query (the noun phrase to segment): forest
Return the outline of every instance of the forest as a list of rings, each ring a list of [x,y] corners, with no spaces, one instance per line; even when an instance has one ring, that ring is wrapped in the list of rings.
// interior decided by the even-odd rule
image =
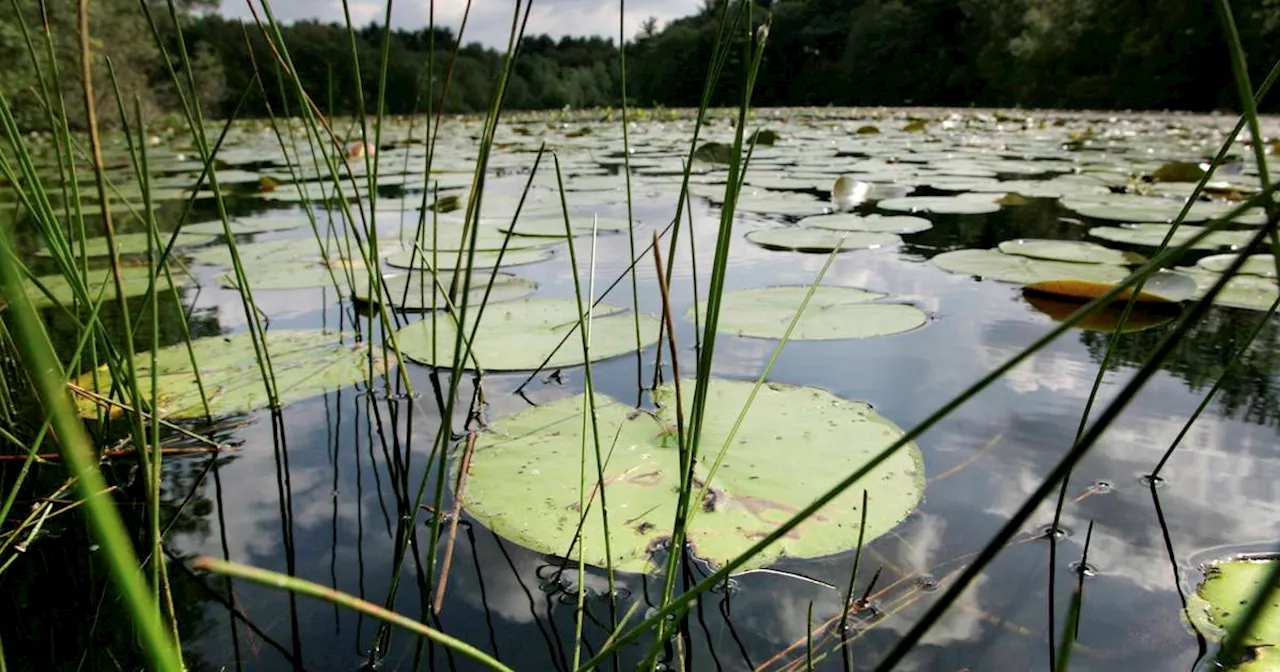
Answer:
[[[1222,110],[1235,107],[1227,53],[1213,2],[1178,0],[758,0],[749,8],[752,23],[772,22],[754,104],[761,106],[1010,106],[1044,108]],[[94,0],[92,24],[103,39],[98,51],[109,59],[122,91],[135,92],[148,112],[172,110],[177,102],[145,14],[149,13],[163,42],[176,47],[175,18],[194,60],[200,97],[209,117],[226,117],[241,103],[241,116],[258,117],[290,111],[273,53],[260,26],[227,19],[216,13],[217,0],[178,0],[172,13],[164,0]],[[447,27],[422,27],[388,32],[385,111],[393,115],[431,111],[475,112],[484,110],[505,54],[458,36]],[[610,108],[622,103],[620,56],[616,39],[596,36],[554,38],[530,35],[520,41],[516,68],[505,99],[508,110]],[[722,13],[740,9],[742,0],[704,0],[695,13],[661,26],[652,18],[626,40],[628,103],[636,107],[697,107]],[[374,109],[383,49],[383,25],[372,24],[349,30],[342,24],[301,21],[280,27],[282,36],[308,92],[328,112],[347,115],[359,108],[355,59],[366,108]],[[44,118],[26,39],[34,39],[41,68],[59,67],[67,87],[79,86],[66,72],[76,72],[75,2],[42,3],[19,0],[0,9],[0,60],[11,65],[0,72],[0,89],[24,127],[38,126]],[[1256,85],[1280,55],[1280,1],[1232,0],[1232,6]],[[736,104],[739,56],[732,53],[712,105]],[[40,46],[41,23],[47,19],[54,48]]]

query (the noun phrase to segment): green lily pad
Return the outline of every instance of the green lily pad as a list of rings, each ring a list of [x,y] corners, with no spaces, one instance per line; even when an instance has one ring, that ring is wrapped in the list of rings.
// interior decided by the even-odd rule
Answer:
[[[550,355],[546,368],[560,368],[580,365],[587,361],[582,351],[580,336],[572,336],[556,350],[565,334],[574,328],[579,318],[577,301],[569,299],[526,299],[487,307],[484,312],[471,349],[481,368],[488,371],[514,371],[535,369]],[[452,319],[420,320],[401,329],[397,336],[402,353],[411,360],[429,366],[452,366],[456,330]],[[591,324],[591,362],[636,351],[635,315],[623,308],[602,303],[594,308]],[[647,315],[639,315],[643,348],[657,342],[659,320]],[[471,333],[476,313],[468,311],[466,335]],[[473,367],[475,362],[467,361],[467,367]]]
[[[1275,279],[1241,274],[1231,278],[1214,300],[1214,304],[1252,310],[1267,311],[1280,293]],[[1195,297],[1202,297],[1212,286],[1221,275],[1198,267],[1179,267],[1175,272],[1188,276],[1195,282],[1196,288]]]
[[[838,248],[843,252],[859,249],[870,249],[899,243],[901,239],[896,234],[858,231],[844,232],[821,229],[809,229],[797,227],[777,227],[755,230],[747,233],[745,237],[749,241],[767,249],[820,253],[829,252]]]
[[[1249,651],[1249,659],[1232,664],[1228,669],[1238,672],[1265,672],[1275,670],[1280,661],[1274,651],[1280,644],[1280,596],[1274,588],[1264,585],[1278,559],[1245,557],[1211,564],[1205,573],[1205,578],[1188,601],[1187,612],[1191,621],[1201,633],[1212,639],[1219,639],[1228,632],[1243,625],[1243,620],[1251,609],[1260,590],[1266,603],[1256,624],[1245,636],[1243,643]]]
[[[146,255],[148,248],[148,242],[151,238],[151,234],[146,232],[119,234],[115,235],[116,247],[119,255]],[[204,245],[215,241],[214,236],[191,234],[184,232],[177,235],[173,250]],[[106,236],[84,239],[85,254],[90,257],[109,256],[111,253]],[[170,232],[159,232],[158,239],[157,252],[162,251],[172,235]],[[78,241],[72,241],[69,246],[73,254],[78,257],[80,253],[80,245]],[[41,256],[51,256],[51,251],[47,248],[42,248],[36,253]]]
[[[1158,182],[1176,182],[1191,183],[1198,182],[1203,176],[1205,171],[1201,168],[1199,163],[1193,162],[1170,162],[1162,165],[1152,173],[1152,178]]]
[[[390,255],[386,260],[387,265],[399,268],[413,270],[425,270],[431,268],[434,261],[440,269],[456,268],[459,254],[464,264],[470,260],[473,269],[485,269],[492,268],[500,264],[504,267],[538,263],[553,257],[553,250],[545,248],[534,248],[530,249],[508,249],[499,259],[500,251],[476,251],[472,257],[465,252],[445,251],[420,250],[404,249]]]
[[[710,163],[727,164],[731,163],[734,156],[734,150],[732,145],[716,142],[704,142],[695,150],[692,156],[694,160],[702,161]]]
[[[913,330],[925,324],[929,318],[924,312],[911,305],[890,303],[870,303],[888,295],[849,287],[819,286],[815,291],[790,338],[794,340],[816,340],[862,338],[894,334]],[[808,286],[779,286],[724,293],[719,326],[721,331],[749,337],[781,339],[809,290]],[[699,310],[705,315],[705,300]]]
[[[255,290],[285,290],[332,286],[345,287],[347,283],[347,274],[343,266],[349,266],[357,269],[355,276],[367,275],[365,264],[359,260],[350,262],[336,258],[328,263],[318,257],[313,259],[293,259],[267,264],[257,263],[245,266],[244,271],[249,287]],[[219,285],[229,289],[236,289],[239,285],[234,272],[228,272],[218,276]]]
[[[1111,284],[1121,281],[1130,274],[1125,267],[1118,265],[1053,261],[1003,253],[997,250],[973,250],[951,251],[934,256],[930,261],[935,265],[949,272],[1020,284],[1030,284],[1049,281],[1070,280]]]
[[[370,351],[365,345],[355,343],[352,335],[318,331],[268,331],[265,341],[273,372],[278,400],[283,405],[368,380]],[[268,407],[270,400],[256,358],[250,333],[196,339],[191,343],[211,413],[215,417],[248,412]],[[205,413],[186,344],[161,348],[155,353],[160,415],[175,419],[204,417]],[[135,359],[138,375],[150,387],[152,353],[141,353]],[[104,365],[98,372],[100,393],[104,394],[111,388],[110,370]],[[389,359],[374,356],[373,375],[381,375],[391,366]],[[83,387],[94,390],[91,374],[85,373],[76,383]],[[90,416],[97,411],[92,402],[80,400],[82,412]]]
[[[263,216],[246,217],[230,220],[228,224],[232,235],[243,235],[290,230],[308,223],[305,217],[269,215]],[[219,220],[183,226],[181,231],[185,234],[197,234],[217,236],[224,235],[223,223]]]
[[[825,203],[813,198],[796,195],[784,195],[780,193],[747,193],[743,192],[735,203],[735,211],[765,214],[803,216],[823,214],[826,210]],[[721,188],[721,193],[713,198],[717,201],[724,196]]]
[[[1168,233],[1172,225],[1153,223],[1143,223],[1120,226],[1104,226],[1091,228],[1088,233],[1093,237],[1120,243],[1149,247],[1158,247]],[[1220,230],[1211,233],[1194,245],[1192,249],[1210,250],[1223,247],[1234,248],[1247,245],[1253,236],[1253,231],[1224,231]],[[1183,244],[1203,231],[1203,227],[1184,224],[1179,226],[1170,240],[1170,246],[1176,246]]]
[[[1249,256],[1239,270],[1239,274],[1272,278],[1276,278],[1276,267],[1275,258],[1270,254],[1255,254]],[[1197,266],[1209,271],[1216,273],[1224,272],[1234,261],[1238,255],[1229,253],[1209,256],[1197,260]]]
[[[52,298],[30,281],[24,283],[25,293],[36,309],[59,305],[69,305],[75,300],[71,285],[63,275],[38,276],[39,283],[48,291]],[[145,294],[151,285],[151,270],[145,266],[127,266],[120,269],[123,289],[126,297]],[[114,277],[109,268],[90,270],[90,280],[87,287],[91,299],[96,300],[105,286],[104,301],[111,301],[117,296]],[[163,275],[157,279],[157,286],[163,291],[169,288],[167,279]],[[174,282],[180,286],[185,284],[185,276],[175,273],[173,277]],[[0,292],[0,306],[9,303]]]
[[[901,234],[918,233],[932,228],[933,224],[924,218],[909,216],[888,216],[876,214],[860,215],[840,213],[803,218],[798,222],[799,226],[840,231],[856,231]]]
[[[553,217],[522,218],[512,227],[509,222],[500,226],[499,231],[504,233],[509,232],[514,236],[561,238],[567,237],[564,219],[558,215]],[[609,217],[593,217],[589,215],[575,214],[571,216],[569,229],[576,235],[592,235],[593,229],[601,233],[628,230],[627,220]]]
[[[1119,251],[1092,242],[1043,239],[1017,239],[1000,243],[998,247],[1004,253],[1039,259],[1078,263],[1112,264],[1119,265],[1142,263],[1146,261],[1140,255]]]
[[[1084,217],[1120,222],[1165,223],[1172,222],[1183,209],[1183,201],[1155,197],[1121,194],[1108,194],[1081,198],[1066,198],[1061,203],[1064,207]],[[1203,221],[1213,216],[1205,206],[1212,205],[1196,203],[1192,207],[1183,221],[1194,222]]]
[[[243,264],[271,265],[296,261],[302,259],[319,260],[322,256],[320,247],[313,238],[292,238],[236,245],[236,249]],[[232,259],[229,245],[224,243],[204,249],[189,255],[196,263],[224,266],[232,266]],[[331,238],[329,242],[331,255],[335,258],[346,249],[346,242]],[[355,252],[355,246],[353,242],[351,251]]]
[[[862,403],[842,399],[822,390],[771,383],[763,385],[687,531],[695,555],[716,566],[732,559],[848,474],[860,468],[902,435],[902,430]],[[594,451],[582,452],[582,419],[585,397],[581,395],[544,404],[496,421],[475,443],[463,504],[468,513],[497,534],[538,552],[567,554],[580,521],[578,470],[597,474]],[[608,532],[614,569],[630,572],[655,571],[654,554],[660,560],[674,517],[680,473],[672,385],[655,390],[655,397],[666,402],[653,416],[603,395],[595,397],[601,453],[611,454],[603,468],[609,519]],[[925,484],[922,454],[914,444],[907,444],[790,534],[747,561],[742,570],[764,567],[782,558],[817,558],[853,549],[859,536],[862,490],[869,496],[864,543],[889,532],[919,504]],[[708,392],[706,422],[702,432],[703,459],[693,467],[699,483],[706,478],[710,461],[726,440],[754,383],[713,379]],[[603,509],[598,499],[590,506],[579,541],[586,563],[605,566]],[[681,393],[686,404],[691,403],[695,381],[683,380]]]
[[[353,295],[356,300],[367,303],[376,303],[389,294],[396,310],[410,312],[444,309],[448,306],[444,293],[438,290],[427,273],[418,273],[383,276],[385,288],[380,294],[372,292],[367,273],[361,273],[356,275],[356,288]],[[490,303],[520,299],[536,291],[537,283],[510,274],[498,273],[494,277],[487,299]],[[473,306],[486,299],[486,292],[489,282],[489,273],[477,273],[472,277],[468,303]],[[441,285],[447,288],[449,284],[447,277],[439,281]]]
[[[878,203],[877,207],[886,210],[901,212],[967,215],[990,214],[1000,211],[1001,206],[993,201],[973,198],[934,196],[909,196],[901,198],[883,200]]]

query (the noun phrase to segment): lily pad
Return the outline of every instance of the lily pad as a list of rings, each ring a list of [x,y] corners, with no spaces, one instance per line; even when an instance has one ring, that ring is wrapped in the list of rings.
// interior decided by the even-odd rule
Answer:
[[[1280,643],[1280,596],[1274,588],[1265,585],[1276,562],[1280,562],[1275,558],[1243,557],[1211,564],[1206,572],[1204,580],[1188,601],[1187,612],[1192,622],[1201,633],[1213,639],[1219,639],[1234,628],[1239,628],[1260,592],[1266,603],[1256,624],[1245,636],[1244,643],[1250,655],[1248,660],[1237,662],[1227,669],[1239,672],[1261,672],[1275,670],[1279,662],[1274,650]]]
[[[1249,256],[1239,270],[1239,274],[1272,278],[1276,277],[1276,265],[1274,257],[1270,254],[1255,254]],[[1208,256],[1197,261],[1197,266],[1209,271],[1216,273],[1224,272],[1234,261],[1238,255],[1228,253]]]
[[[1214,303],[1218,305],[1261,311],[1268,311],[1280,293],[1275,279],[1241,274],[1231,278],[1216,297]],[[1196,267],[1182,267],[1175,271],[1191,278],[1196,284],[1196,297],[1202,297],[1212,286],[1221,275]]]
[[[38,282],[48,291],[52,298],[31,281],[24,282],[24,287],[28,298],[36,309],[57,305],[69,305],[75,300],[71,285],[63,275],[56,274],[37,277]],[[150,268],[143,266],[129,266],[120,268],[123,289],[126,297],[145,294],[151,285],[151,277]],[[105,301],[111,301],[117,296],[114,277],[109,268],[92,270],[87,288],[91,299],[96,300],[102,290]],[[156,280],[161,292],[169,288],[167,279],[163,275]],[[185,276],[173,273],[173,281],[179,285],[185,284]],[[0,308],[9,302],[0,293]]]
[[[335,258],[332,262],[327,262],[317,257],[313,259],[293,259],[267,264],[258,263],[245,266],[244,271],[249,287],[255,290],[285,290],[332,286],[345,287],[347,283],[346,265],[355,268],[357,278],[367,274],[365,265],[361,260],[348,261]],[[233,272],[227,272],[218,277],[219,285],[229,289],[236,289],[239,285]]]
[[[352,335],[318,331],[268,331],[264,342],[271,361],[278,400],[282,405],[368,380],[370,351],[365,345],[356,343]],[[191,343],[211,413],[215,417],[248,412],[268,407],[270,400],[256,358],[250,333],[196,339]],[[204,417],[205,413],[186,344],[180,344],[155,351],[161,416],[175,419]],[[135,359],[138,375],[150,386],[152,353],[141,353]],[[110,370],[104,365],[98,372],[100,393],[105,394],[111,384]],[[391,365],[385,357],[374,356],[373,375],[380,375]],[[92,375],[86,372],[76,384],[94,390]],[[97,412],[92,402],[80,400],[82,414],[91,415]]]
[[[1026,285],[1046,281],[1071,280],[1095,282],[1111,284],[1121,281],[1130,274],[1124,266],[1105,264],[1077,263],[1045,260],[1003,253],[997,250],[974,250],[951,251],[934,256],[930,262],[949,272]]]
[[[852,471],[856,471],[902,435],[902,430],[865,404],[840,398],[822,390],[768,383],[762,387],[686,533],[695,555],[716,566],[734,558]],[[497,534],[533,550],[561,555],[568,552],[580,520],[578,479],[582,463],[582,416],[585,397],[581,395],[544,404],[496,421],[475,445],[464,501],[467,512]],[[597,434],[614,449],[603,469],[613,567],[628,572],[654,571],[674,517],[679,470],[673,387],[667,384],[654,392],[665,403],[653,416],[603,395],[596,395]],[[897,526],[919,503],[925,484],[922,454],[914,444],[907,444],[790,534],[750,559],[741,569],[761,568],[783,558],[816,558],[851,550],[859,537],[862,490],[870,496],[864,540],[871,541]],[[714,379],[710,384],[702,442],[705,458],[693,467],[699,483],[707,477],[708,462],[726,440],[754,383]],[[602,506],[595,500],[582,527],[580,543],[586,563],[605,566]],[[692,403],[694,380],[681,381],[684,403]],[[597,474],[593,450],[587,449],[585,470]]]
[[[901,234],[918,233],[932,228],[933,224],[924,218],[909,216],[888,216],[876,214],[866,215],[858,215],[839,213],[804,218],[797,223],[801,226],[840,231],[856,231]]]
[[[859,249],[870,249],[899,243],[901,239],[896,234],[869,232],[843,232],[820,229],[809,229],[797,227],[777,227],[756,230],[746,233],[746,239],[766,249],[785,250],[818,253],[829,252],[838,248],[843,252]]]
[[[1036,310],[1059,322],[1064,321],[1083,305],[1079,302],[1024,290],[1023,299]],[[1124,303],[1113,303],[1095,310],[1074,326],[1082,330],[1113,333],[1124,312]],[[1157,327],[1172,321],[1175,316],[1167,311],[1152,311],[1143,309],[1144,304],[1136,304],[1123,328],[1121,333],[1131,333]]]
[[[265,216],[246,217],[230,220],[228,224],[232,235],[243,235],[290,230],[308,223],[305,217],[269,215]],[[224,236],[223,224],[220,220],[183,226],[181,231],[185,234],[198,234],[214,236]]]
[[[119,234],[115,235],[116,247],[119,255],[146,255],[148,248],[148,242],[151,238],[151,234],[146,232]],[[191,234],[184,232],[177,235],[173,250],[204,245],[215,241],[214,236]],[[111,253],[106,236],[84,239],[84,253],[90,257],[109,256]],[[158,253],[167,245],[172,232],[159,232],[156,249]],[[72,241],[69,246],[73,254],[78,257],[80,253],[80,242]],[[36,253],[42,256],[51,256],[51,251],[47,248],[43,248]]]
[[[1183,203],[1179,200],[1123,194],[1110,194],[1081,198],[1065,198],[1061,203],[1064,207],[1084,217],[1121,222],[1160,223],[1171,223],[1183,209]],[[1192,206],[1184,220],[1188,222],[1203,221],[1213,216],[1205,207],[1209,203],[1201,204],[1197,203]]]
[[[911,305],[894,303],[870,303],[888,295],[849,287],[819,286],[815,291],[790,338],[794,340],[816,340],[862,338],[902,333],[923,326],[929,320],[924,312]],[[779,286],[724,293],[719,326],[720,330],[742,336],[773,339],[781,339],[810,288],[806,286]],[[700,309],[705,314],[706,305],[704,301]]]
[[[940,196],[910,196],[906,197],[883,200],[878,203],[877,207],[885,210],[901,212],[943,214],[970,215],[989,214],[998,212],[1001,206],[993,201],[971,198]]]
[[[500,264],[504,267],[538,263],[553,257],[553,250],[545,248],[533,248],[531,249],[508,249],[503,255],[498,251],[476,251],[472,257],[465,252],[447,251],[418,250],[404,249],[390,255],[386,260],[386,264],[398,268],[414,270],[423,270],[431,268],[434,262],[441,269],[452,269],[457,266],[458,256],[462,256],[464,265],[470,260],[472,269],[483,269],[492,268]]]
[[[485,308],[472,347],[472,354],[482,368],[488,371],[534,370],[550,355],[546,368],[559,368],[581,365],[587,360],[582,351],[580,336],[571,336],[563,346],[559,345],[567,332],[574,329],[579,320],[578,303],[570,299],[526,299]],[[429,366],[452,366],[456,330],[452,319],[420,320],[398,331],[398,341],[405,356],[414,361]],[[590,361],[597,361],[632,352],[636,349],[635,316],[627,309],[602,303],[596,306],[592,314]],[[657,342],[659,321],[655,318],[644,314],[638,316],[643,348]],[[469,335],[474,324],[475,314],[469,310],[464,334]],[[476,362],[468,361],[467,366],[472,368]]]
[[[1082,241],[1039,239],[1017,239],[1000,243],[998,247],[1004,253],[1040,259],[1078,263],[1094,263],[1119,265],[1141,263],[1145,261],[1140,255],[1119,251],[1094,243]]]
[[[1088,233],[1093,237],[1120,243],[1149,247],[1158,247],[1167,235],[1171,225],[1152,223],[1141,223],[1122,226],[1104,226],[1091,228]],[[1253,236],[1253,231],[1225,231],[1219,230],[1211,233],[1194,245],[1192,249],[1210,250],[1223,247],[1234,248],[1247,245]],[[1174,233],[1169,244],[1175,246],[1183,244],[1203,231],[1203,227],[1193,225],[1183,224]]]
[[[521,218],[513,228],[509,222],[502,225],[498,230],[504,233],[509,232],[514,236],[561,238],[567,237],[565,222],[559,214],[553,217]],[[595,217],[588,215],[572,214],[569,229],[576,235],[592,235],[593,229],[601,233],[628,230],[627,220],[610,217]]]
[[[1176,303],[1187,300],[1196,294],[1195,282],[1182,275],[1161,270],[1149,277],[1137,295],[1137,303]],[[1061,298],[1080,300],[1089,300],[1105,295],[1114,289],[1117,284],[1085,280],[1050,280],[1031,283],[1024,287],[1024,293],[1046,294]],[[1114,301],[1126,301],[1134,294],[1132,288],[1125,288],[1114,297]]]
[[[395,309],[408,312],[444,309],[448,305],[445,296],[426,273],[418,273],[383,276],[384,290],[378,294],[372,293],[367,273],[361,273],[356,275],[356,288],[353,295],[356,300],[366,303],[376,303],[390,294]],[[489,303],[521,299],[537,290],[537,283],[510,274],[498,273],[494,277],[487,299]],[[486,299],[486,292],[489,282],[489,274],[477,273],[472,277],[468,303],[473,306]],[[449,287],[448,276],[439,283],[445,288]]]

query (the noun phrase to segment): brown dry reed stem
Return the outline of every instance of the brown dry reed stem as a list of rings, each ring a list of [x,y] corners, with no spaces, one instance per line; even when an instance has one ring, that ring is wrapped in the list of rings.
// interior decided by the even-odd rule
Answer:
[[[667,326],[667,335],[672,363],[676,404],[676,412],[678,436],[682,438],[679,445],[683,446],[684,429],[685,425],[683,401],[677,344],[674,332],[674,321],[670,303],[669,289],[667,284],[661,252],[658,243],[658,234],[654,231],[652,248],[657,275],[657,282],[661,295],[664,321]]]
[[[450,515],[450,526],[435,597],[433,604],[433,612],[438,615],[442,610],[447,585],[456,543],[457,533],[468,472],[476,441],[477,435],[476,431],[471,431],[468,435],[466,446],[460,462],[458,476],[456,481],[453,506]]]

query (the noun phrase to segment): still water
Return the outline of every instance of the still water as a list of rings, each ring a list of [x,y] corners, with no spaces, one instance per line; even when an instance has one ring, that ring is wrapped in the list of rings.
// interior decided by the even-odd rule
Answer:
[[[1195,589],[1205,560],[1244,550],[1272,550],[1279,536],[1276,369],[1280,332],[1270,323],[1173,455],[1154,490],[1144,480],[1262,312],[1215,306],[1085,458],[1071,477],[1053,575],[1044,531],[1054,515],[1050,499],[898,669],[939,671],[1047,669],[1049,663],[1050,581],[1056,586],[1053,629],[1061,630],[1088,527],[1093,525],[1074,670],[1193,669],[1204,645],[1183,618],[1181,596]],[[348,610],[260,585],[192,574],[181,563],[204,554],[291,574],[383,605],[395,584],[394,609],[416,618],[424,613],[418,562],[411,556],[394,576],[396,551],[407,533],[425,550],[430,513],[413,511],[438,424],[432,370],[410,363],[406,370],[417,397],[392,396],[359,385],[219,424],[215,434],[234,448],[219,454],[167,458],[168,547],[184,646],[192,670],[480,669],[475,663],[396,631],[380,641],[377,623]],[[1071,444],[1111,333],[1073,329],[918,438],[929,483],[919,509],[865,550],[855,592],[869,597],[847,631],[854,669],[870,669],[1028,496]],[[930,320],[918,330],[877,338],[788,343],[768,377],[771,381],[816,387],[868,404],[899,427],[910,428],[1053,327],[1053,319],[1030,304],[1016,285],[948,273],[927,262],[935,254],[1022,238],[1084,239],[1092,224],[1050,198],[1030,198],[982,215],[925,214],[934,228],[902,236],[901,244],[838,254],[822,282],[883,292],[925,310]],[[572,670],[577,586],[588,586],[585,656],[608,637],[609,610],[603,570],[557,572],[558,561],[494,535],[463,512],[442,610],[426,622],[522,670]],[[663,664],[695,670],[805,670],[809,628],[818,669],[845,669],[837,632],[853,550],[819,560],[786,560],[773,571],[747,573],[699,601],[677,646],[664,647]],[[23,578],[5,575],[5,599],[21,605],[22,623],[3,627],[7,658],[17,669],[98,669],[133,668],[122,612],[109,598],[85,604],[106,585],[83,530],[70,526],[31,548]],[[833,128],[858,124],[832,116],[782,129],[794,139],[747,172],[769,178],[802,173],[816,186],[784,190],[829,202],[803,166],[826,165],[831,179],[843,172],[875,174],[865,163],[911,147],[891,132],[853,148]],[[799,217],[742,211],[734,223],[727,289],[813,283],[828,255],[762,249],[742,236]],[[683,372],[692,371],[696,357],[690,236],[698,257],[697,290],[705,293],[720,213],[711,200],[698,194],[676,255],[672,300]],[[255,291],[272,329],[348,328],[363,314],[330,288]],[[482,383],[488,420],[583,391],[581,367],[527,379],[528,373],[486,375]],[[195,336],[245,331],[239,295],[217,285],[218,269],[194,266],[200,289],[183,289]],[[656,347],[593,364],[596,389],[623,401],[642,402],[654,376]],[[636,172],[636,242],[640,249],[673,218],[679,179]],[[594,266],[597,294],[627,270],[631,251],[625,233],[575,238],[583,289]],[[715,347],[714,375],[752,381],[768,362],[777,341],[721,334]],[[1169,324],[1121,336],[1098,400],[1106,405],[1170,328]],[[561,241],[547,262],[508,269],[539,284],[537,297],[574,297],[566,245]],[[621,155],[612,136],[606,143],[560,150],[575,159],[566,180],[620,175]],[[384,186],[375,219],[388,237],[417,220],[416,192]],[[639,603],[638,618],[660,598],[661,577],[619,574],[619,614]],[[518,195],[533,159],[527,144],[488,180],[485,194]],[[639,309],[657,316],[662,306],[650,255],[637,264]],[[297,204],[247,197],[232,202],[233,214],[260,212],[303,217]],[[626,217],[625,195],[589,206],[600,217]],[[623,649],[619,668],[631,669],[653,643],[645,638]],[[314,246],[309,228],[242,238],[243,242],[294,238]],[[912,195],[951,194],[895,175],[877,182],[901,182]],[[624,280],[605,300],[630,306],[630,282]],[[210,220],[212,200],[201,199],[190,221]],[[681,137],[687,126],[650,131],[657,140]],[[1165,154],[1198,158],[1197,148],[1165,145]],[[1230,127],[1230,118],[1196,120],[1196,129]],[[118,463],[109,474],[127,485],[132,467]],[[475,382],[468,375],[461,392],[464,407]],[[1115,158],[1105,147],[1083,162]],[[953,148],[965,137],[938,131]],[[267,173],[269,158],[250,167]]]

